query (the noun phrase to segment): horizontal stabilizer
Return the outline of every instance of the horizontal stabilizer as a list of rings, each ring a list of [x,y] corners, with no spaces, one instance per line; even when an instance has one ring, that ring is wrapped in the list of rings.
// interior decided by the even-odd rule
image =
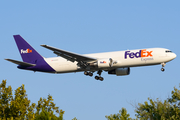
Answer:
[[[19,65],[21,66],[28,67],[36,66],[36,64],[26,63],[28,62],[23,62],[15,60],[9,59],[4,59],[6,60]]]

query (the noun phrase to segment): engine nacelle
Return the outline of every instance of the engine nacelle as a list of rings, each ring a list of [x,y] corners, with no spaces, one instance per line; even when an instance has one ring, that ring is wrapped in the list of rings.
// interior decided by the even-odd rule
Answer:
[[[99,59],[97,63],[98,63],[98,68],[101,68],[112,67],[113,63],[113,60],[110,58],[107,58],[103,59]]]
[[[126,68],[117,68],[113,70],[109,71],[108,70],[108,74],[116,74],[118,76],[129,75],[130,73],[130,68],[128,67]]]

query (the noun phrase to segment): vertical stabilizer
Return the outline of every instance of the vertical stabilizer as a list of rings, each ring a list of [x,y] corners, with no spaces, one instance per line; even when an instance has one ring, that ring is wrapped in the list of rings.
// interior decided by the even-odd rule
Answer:
[[[35,64],[38,59],[43,59],[43,57],[30,45],[19,35],[13,35],[13,36],[15,40],[21,56],[24,62],[32,63]]]

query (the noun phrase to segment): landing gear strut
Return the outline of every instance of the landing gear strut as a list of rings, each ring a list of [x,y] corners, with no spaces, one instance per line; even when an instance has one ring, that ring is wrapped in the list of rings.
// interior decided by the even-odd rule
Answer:
[[[164,72],[165,71],[164,66],[165,68],[166,63],[161,63],[162,66],[161,71]]]
[[[102,70],[100,70],[96,73],[100,75],[99,76],[95,76],[95,79],[98,80],[103,81],[104,79],[105,78],[101,77]]]

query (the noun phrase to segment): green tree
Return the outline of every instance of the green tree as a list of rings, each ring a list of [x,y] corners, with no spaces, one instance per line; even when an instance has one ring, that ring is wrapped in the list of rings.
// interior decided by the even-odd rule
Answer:
[[[76,117],[71,120],[78,120]]]
[[[13,98],[12,90],[11,86],[6,87],[6,80],[3,80],[1,84],[0,85],[0,120],[10,120],[8,119],[15,120],[36,120],[34,119],[39,120],[37,119],[43,120],[47,119],[48,120],[63,120],[63,116],[64,112],[63,110],[59,110],[59,107],[56,107],[55,103],[54,103],[51,95],[48,95],[47,99],[44,99],[40,98],[37,105],[34,103],[31,104],[29,99],[28,99],[24,85],[22,83],[22,86],[18,87],[15,91],[14,97]],[[59,114],[59,116],[56,116],[54,112],[55,110],[56,114]]]
[[[24,119],[25,119],[25,118],[27,114],[30,103],[30,100],[28,100],[25,88],[24,89],[24,85],[20,86],[22,87],[18,87],[15,91],[15,96],[13,100],[12,98],[10,109],[11,109],[11,113],[13,117],[13,118]]]
[[[33,103],[28,107],[28,110],[26,111],[28,111],[26,115],[26,118],[30,120],[34,120],[35,118],[35,109],[36,105],[37,104]]]
[[[149,104],[146,100],[144,103],[145,104],[138,104],[140,105],[136,108],[135,112],[138,114],[136,115],[138,118],[145,119],[157,120],[170,119],[171,115],[171,109],[173,109],[172,107],[167,100],[163,100],[165,101],[163,102],[158,99],[157,99],[153,101],[152,99],[148,98],[149,102]]]
[[[11,86],[6,87],[6,80],[3,80],[1,84],[0,85],[0,118],[3,118],[1,119],[6,118],[10,118],[11,116],[10,103],[13,98],[12,94],[12,90]]]
[[[174,90],[170,93],[172,94],[171,97],[166,100],[162,101],[157,98],[156,100],[155,100],[148,98],[148,101],[145,101],[143,104],[139,103],[135,110],[137,119],[144,120],[180,120],[180,90],[174,87]],[[125,108],[123,108],[118,112],[120,113],[109,115],[111,116],[104,116],[109,120],[131,120],[133,119],[128,116],[130,116],[127,112]]]
[[[174,91],[173,89],[171,98],[166,99],[168,100],[160,101],[159,99],[153,100],[149,98],[148,97],[149,102],[145,101],[144,104],[139,104],[139,106],[135,109],[137,110],[135,110],[137,114],[136,116],[139,118],[143,119],[160,120],[180,120],[180,90],[178,90],[178,89],[174,87]]]
[[[178,90],[178,89],[174,87],[174,91],[171,92],[172,95],[171,98],[168,99],[168,101],[173,107],[172,111],[171,111],[173,115],[174,118],[180,118],[180,90]]]
[[[44,109],[41,109],[43,110],[39,113],[41,114],[36,115],[36,116],[35,120],[50,120],[50,117],[49,112]]]
[[[130,118],[130,114],[128,114],[126,109],[124,108],[123,108],[119,111],[120,112],[116,114],[112,114],[108,116],[104,116],[108,119],[106,120],[132,120],[134,119]]]
[[[54,103],[51,95],[48,95],[47,100],[45,99],[40,98],[39,102],[38,100],[38,105],[36,107],[36,112],[35,114],[36,118],[45,117],[45,115],[47,119],[48,117],[48,120],[54,120],[52,119],[57,120],[63,120],[63,115],[65,111],[59,110],[59,107],[56,107],[55,103]],[[59,117],[57,117],[55,116],[54,111],[58,114],[59,114]]]

